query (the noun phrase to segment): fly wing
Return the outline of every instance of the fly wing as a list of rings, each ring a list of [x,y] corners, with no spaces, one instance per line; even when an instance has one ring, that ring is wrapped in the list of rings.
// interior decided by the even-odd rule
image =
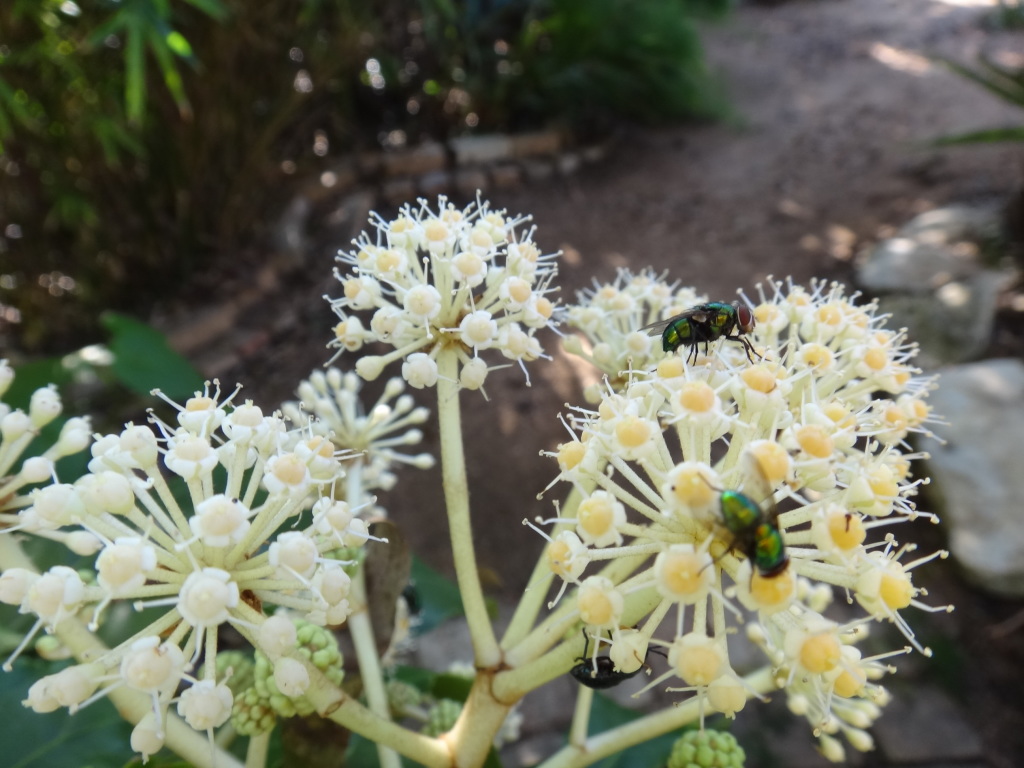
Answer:
[[[651,336],[655,336],[663,334],[666,328],[677,321],[688,319],[696,323],[702,323],[706,322],[708,315],[702,305],[698,305],[681,313],[668,318],[651,323],[640,328],[639,331],[644,332]]]
[[[743,489],[745,493],[758,503],[764,516],[764,520],[774,526],[778,516],[778,511],[772,486],[766,477],[759,461],[756,456],[746,450],[742,455],[740,461],[744,476]]]

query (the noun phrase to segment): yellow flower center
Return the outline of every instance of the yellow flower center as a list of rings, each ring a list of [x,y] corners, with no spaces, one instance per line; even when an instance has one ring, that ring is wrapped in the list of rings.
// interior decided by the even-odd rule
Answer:
[[[577,521],[580,527],[596,540],[603,537],[613,525],[614,519],[613,503],[609,498],[602,496],[596,496],[587,499],[580,503],[577,515]]]
[[[674,356],[660,361],[657,366],[657,373],[660,378],[665,379],[676,378],[683,375],[684,371],[683,358]]]
[[[760,364],[746,367],[741,374],[741,378],[748,387],[755,391],[767,394],[774,390],[776,386],[776,376],[765,366]]]
[[[834,361],[834,356],[831,350],[824,345],[817,343],[807,343],[801,349],[801,356],[803,360],[808,366],[817,371],[822,372],[831,368]]]
[[[628,448],[636,448],[645,444],[651,438],[652,427],[646,420],[633,416],[629,416],[620,420],[615,429],[616,437],[622,446]]]
[[[823,427],[816,425],[806,425],[798,429],[796,436],[798,442],[802,450],[809,455],[819,459],[829,458],[833,454],[834,446],[832,438]]]
[[[799,654],[799,660],[802,666],[810,672],[817,674],[828,672],[837,666],[841,658],[841,645],[835,635],[830,633],[811,636],[802,644]]]
[[[789,602],[795,594],[796,582],[793,570],[790,566],[780,574],[770,577],[761,576],[758,572],[754,572],[750,582],[750,595],[761,610],[779,607]]]
[[[889,361],[888,355],[885,349],[877,346],[873,346],[868,349],[862,357],[863,362],[873,371],[879,371],[883,370]]]
[[[761,473],[766,481],[773,486],[781,484],[789,475],[791,460],[787,451],[777,442],[766,440],[760,440],[752,443],[748,449],[749,453],[757,460]]]
[[[888,569],[883,573],[879,589],[879,597],[891,610],[899,610],[908,606],[911,602],[914,595],[914,590],[909,575],[899,567]]]
[[[861,691],[866,683],[866,676],[862,670],[856,667],[853,671],[849,670],[844,670],[836,679],[834,683],[833,692],[838,696],[845,698],[849,698],[858,695]]]
[[[553,313],[553,305],[546,297],[538,297],[535,304],[535,309],[538,314],[546,319],[550,319]]]
[[[817,320],[822,324],[835,327],[842,323],[843,319],[843,314],[840,308],[834,304],[827,304],[820,307],[816,313]]]
[[[827,521],[829,536],[838,548],[845,551],[851,550],[861,545],[866,537],[866,531],[860,516],[847,513],[840,509],[835,509],[829,515]]]
[[[583,459],[586,453],[586,449],[582,442],[572,441],[558,445],[557,454],[557,459],[559,466],[562,471],[567,471],[573,469],[578,466]]]
[[[707,413],[714,407],[716,398],[714,390],[705,382],[699,381],[690,381],[683,385],[678,394],[679,403],[684,410],[696,413]]]

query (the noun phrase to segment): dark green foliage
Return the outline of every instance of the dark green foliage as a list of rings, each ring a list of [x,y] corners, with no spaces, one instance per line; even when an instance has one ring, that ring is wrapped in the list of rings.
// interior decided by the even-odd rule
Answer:
[[[65,709],[40,715],[22,706],[21,700],[25,698],[29,687],[44,675],[55,673],[65,667],[67,663],[52,663],[27,655],[17,660],[11,673],[5,673],[0,692],[0,715],[5,733],[2,764],[11,768],[46,768],[50,766],[122,766],[130,756],[129,740],[131,725],[120,718],[111,702],[104,699],[70,716]],[[5,619],[8,607],[4,606]]]
[[[626,118],[642,122],[655,122],[695,115],[719,114],[723,104],[708,78],[693,18],[696,12],[725,12],[728,2],[687,3],[677,0],[547,0],[534,6],[513,46],[511,75],[497,82],[505,91],[495,106],[507,110],[507,121],[513,122],[553,113],[565,118],[578,129],[599,126],[614,118]]]
[[[298,182],[315,176],[352,151],[445,139],[467,131],[518,130],[565,124],[585,138],[599,135],[616,119],[651,121],[715,112],[720,103],[705,74],[693,19],[727,11],[730,0],[388,0],[368,4],[357,0],[101,0],[77,5],[54,0],[15,0],[0,4],[0,253],[0,342],[34,353],[63,351],[93,341],[100,333],[96,319],[104,308],[146,315],[155,300],[189,281],[212,302],[223,284],[208,268],[232,256],[243,267],[273,248],[273,226]]]

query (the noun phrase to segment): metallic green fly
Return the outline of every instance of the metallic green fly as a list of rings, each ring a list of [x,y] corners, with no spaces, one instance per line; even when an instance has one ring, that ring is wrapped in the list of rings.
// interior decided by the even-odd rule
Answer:
[[[778,513],[770,487],[757,466],[753,473],[758,479],[758,496],[764,499],[760,504],[747,494],[736,490],[721,490],[719,505],[724,526],[732,535],[731,549],[738,549],[748,558],[763,578],[779,576],[786,568],[789,562],[782,536],[777,524]]]
[[[673,352],[682,346],[691,347],[686,360],[691,364],[695,363],[699,345],[703,342],[706,355],[710,343],[721,338],[742,344],[750,362],[754,362],[752,355],[760,357],[749,340],[743,336],[754,329],[755,321],[752,309],[738,301],[731,304],[720,302],[710,302],[697,305],[671,318],[653,323],[640,329],[653,335],[661,333],[664,352]]]

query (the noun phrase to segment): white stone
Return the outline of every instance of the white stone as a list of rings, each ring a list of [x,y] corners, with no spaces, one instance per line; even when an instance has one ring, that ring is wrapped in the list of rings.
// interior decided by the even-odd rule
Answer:
[[[931,496],[936,499],[937,511],[948,527],[951,552],[972,582],[994,593],[1014,597],[1024,596],[1024,527],[1021,523],[1020,509],[1024,493],[1024,478],[1021,437],[1024,433],[1024,363],[1015,359],[1002,359],[951,367],[942,372],[939,388],[929,399],[935,413],[947,420],[949,425],[935,425],[932,430],[947,442],[942,445],[931,439],[921,440],[921,447],[930,453]]]

